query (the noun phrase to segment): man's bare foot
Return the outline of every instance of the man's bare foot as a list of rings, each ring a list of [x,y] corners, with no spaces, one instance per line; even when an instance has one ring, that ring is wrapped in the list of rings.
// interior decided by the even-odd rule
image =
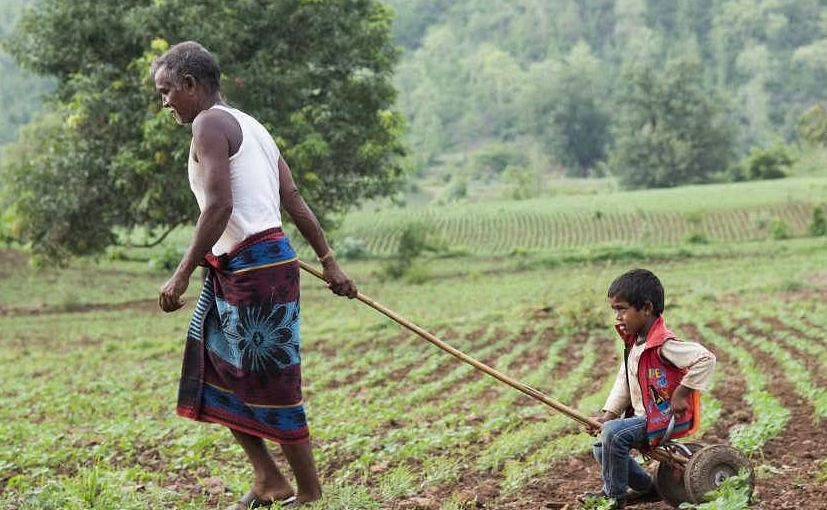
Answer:
[[[321,499],[321,493],[316,494],[299,494],[296,499],[299,504],[311,503]]]
[[[257,478],[250,492],[254,494],[260,499],[267,501],[281,501],[296,495],[294,490],[283,476],[269,478]]]

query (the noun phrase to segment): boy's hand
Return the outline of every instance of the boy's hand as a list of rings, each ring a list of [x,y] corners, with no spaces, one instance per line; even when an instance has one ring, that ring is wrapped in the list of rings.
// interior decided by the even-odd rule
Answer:
[[[610,411],[604,411],[601,415],[593,417],[594,420],[602,424],[606,422],[617,418],[618,416],[614,413]],[[593,436],[597,436],[601,433],[602,429],[591,425],[585,425],[586,432]]]
[[[682,385],[679,385],[674,392],[671,399],[671,404],[673,415],[676,417],[680,417],[690,410],[691,405],[690,402],[690,398],[693,390]]]

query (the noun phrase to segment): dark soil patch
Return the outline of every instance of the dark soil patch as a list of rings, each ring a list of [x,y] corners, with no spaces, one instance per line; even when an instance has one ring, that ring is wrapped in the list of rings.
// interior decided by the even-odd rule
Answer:
[[[21,308],[15,307],[9,308],[0,306],[0,316],[8,316],[12,317],[48,315],[74,313],[86,313],[116,311],[123,311],[128,310],[148,314],[153,314],[157,315],[162,313],[159,307],[157,299],[142,299],[116,303],[82,303],[67,305],[46,305],[35,307]],[[190,307],[185,306],[185,309]]]
[[[714,426],[703,436],[703,441],[709,443],[725,443],[729,437],[731,429],[737,425],[750,423],[753,419],[752,411],[743,399],[746,392],[746,382],[739,370],[735,360],[729,359],[727,355],[708,343],[704,343],[700,333],[693,325],[687,325],[682,328],[686,331],[687,337],[698,339],[700,343],[710,349],[716,357],[718,361],[716,369],[722,372],[713,391],[713,396],[721,402],[722,412]]]
[[[471,343],[469,348],[463,348],[452,345],[460,350],[473,357],[477,357],[473,354],[494,344],[507,334],[502,329],[497,329],[491,334],[486,333],[486,328],[481,328],[472,332],[466,336],[466,340]],[[439,352],[445,356],[445,361],[440,364],[437,369],[428,375],[420,384],[425,384],[437,381],[442,379],[459,365],[464,363],[446,352]],[[432,346],[433,349],[439,349],[438,347]],[[480,338],[485,340],[479,343]]]
[[[756,350],[750,350],[756,359],[766,371],[772,384],[768,389],[791,411],[791,419],[783,434],[765,445],[762,462],[778,472],[758,481],[757,490],[760,501],[758,508],[769,509],[827,509],[827,484],[818,481],[821,461],[827,449],[827,436],[824,432],[823,424],[819,425],[814,424],[814,411],[810,403],[799,396],[790,382],[785,378],[783,368],[770,356]]]
[[[752,336],[760,338],[768,342],[778,342],[794,359],[805,367],[810,377],[815,384],[821,387],[827,387],[827,374],[825,374],[818,359],[796,348],[783,340],[776,340],[762,331],[757,330],[747,322],[742,323]]]
[[[6,249],[0,249],[0,279],[6,278],[14,271],[21,267],[28,267],[28,256],[21,252],[16,250]]]
[[[483,435],[482,439],[468,446],[466,452],[464,469],[458,481],[448,485],[429,487],[417,496],[400,502],[398,508],[403,509],[437,509],[453,495],[468,507],[487,508],[502,508],[496,500],[500,496],[501,472],[481,472],[477,470],[476,461],[478,456],[499,434],[492,435]],[[563,377],[582,361],[583,338],[570,342],[561,356],[561,361],[552,374],[551,379],[558,379]],[[486,393],[482,398],[492,401],[504,392],[518,391],[499,384]],[[514,404],[515,409],[530,406],[541,405],[524,394]],[[472,416],[469,423],[485,421]]]
[[[598,464],[589,453],[572,457],[555,463],[543,478],[528,485],[516,496],[499,500],[495,508],[510,509],[539,509],[548,508],[559,509],[568,508],[572,510],[581,507],[576,498],[586,491],[599,491],[601,486],[601,478]],[[588,388],[581,392],[578,398],[598,391],[605,383],[607,378],[614,377],[618,361],[611,339],[599,340],[600,358],[594,369],[594,375]],[[650,508],[661,508],[659,504]],[[646,508],[644,505],[634,508]]]

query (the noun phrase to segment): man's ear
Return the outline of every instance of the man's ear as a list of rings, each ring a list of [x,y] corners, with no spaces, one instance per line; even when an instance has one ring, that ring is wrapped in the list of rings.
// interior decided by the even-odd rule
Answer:
[[[184,90],[190,93],[194,93],[197,85],[196,79],[190,74],[187,74],[182,77],[181,81],[181,85]]]
[[[647,315],[654,315],[654,307],[651,301],[646,301],[641,311],[642,311]]]

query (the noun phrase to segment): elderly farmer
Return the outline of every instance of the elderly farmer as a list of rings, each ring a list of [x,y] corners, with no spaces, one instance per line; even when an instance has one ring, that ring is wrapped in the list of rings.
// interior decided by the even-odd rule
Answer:
[[[216,59],[197,42],[178,43],[152,64],[152,77],[165,107],[170,109],[179,124],[193,124],[188,170],[189,182],[201,211],[195,228],[194,239],[170,280],[160,289],[159,304],[166,313],[179,309],[192,272],[199,265],[207,265],[207,275],[187,334],[177,412],[183,417],[227,426],[249,457],[256,478],[252,488],[232,509],[268,506],[274,502],[303,503],[319,499],[321,491],[314,463],[303,405],[301,386],[299,316],[299,266],[295,252],[281,228],[280,206],[287,211],[322,263],[329,286],[336,294],[355,298],[357,288],[339,267],[316,217],[299,194],[290,171],[270,133],[252,117],[225,104],[220,93],[220,71]],[[297,493],[278,469],[263,439],[278,442],[296,478]]]

